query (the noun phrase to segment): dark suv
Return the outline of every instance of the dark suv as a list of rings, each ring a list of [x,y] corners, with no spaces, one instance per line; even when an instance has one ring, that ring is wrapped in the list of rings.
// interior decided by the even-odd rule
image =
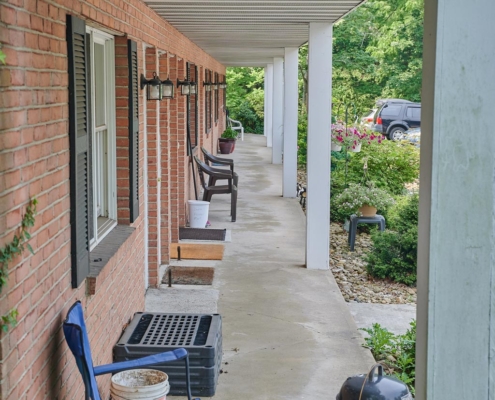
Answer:
[[[388,139],[393,140],[400,139],[407,129],[420,127],[421,117],[421,104],[408,101],[409,100],[392,99],[384,101],[383,105],[375,115],[374,120],[373,130],[387,136]]]

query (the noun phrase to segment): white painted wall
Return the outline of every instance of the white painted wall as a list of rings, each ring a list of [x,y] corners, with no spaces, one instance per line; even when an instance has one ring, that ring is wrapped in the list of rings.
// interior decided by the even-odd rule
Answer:
[[[265,83],[265,99],[266,103],[265,112],[265,116],[264,120],[266,132],[267,140],[267,147],[273,147],[273,64],[268,64],[266,68]]]
[[[298,124],[298,48],[285,48],[284,77],[284,105],[283,158],[283,197],[296,197],[297,193],[297,146]]]
[[[307,224],[306,265],[308,269],[329,269],[329,243],[330,205],[330,142],[331,120],[331,88],[332,66],[332,23],[310,23],[309,40],[308,91],[308,126],[307,149],[307,200],[306,204]]]
[[[474,3],[467,3],[463,0],[430,0],[425,3],[425,27],[422,105],[421,167],[418,260],[418,300],[416,380],[416,400],[441,400],[462,399],[495,400],[495,137],[493,123],[495,104],[495,2],[491,0],[478,0]]]
[[[273,89],[273,125],[272,130],[273,134],[272,145],[272,164],[282,164],[283,138],[283,133],[284,129],[283,125],[284,91],[284,62],[283,58],[274,58]]]

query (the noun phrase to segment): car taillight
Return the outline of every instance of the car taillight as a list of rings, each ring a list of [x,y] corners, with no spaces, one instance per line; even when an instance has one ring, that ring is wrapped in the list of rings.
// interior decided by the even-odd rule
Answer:
[[[382,118],[381,117],[377,117],[376,124],[382,124]]]
[[[365,120],[368,122],[372,122],[373,121],[373,117],[369,117]]]

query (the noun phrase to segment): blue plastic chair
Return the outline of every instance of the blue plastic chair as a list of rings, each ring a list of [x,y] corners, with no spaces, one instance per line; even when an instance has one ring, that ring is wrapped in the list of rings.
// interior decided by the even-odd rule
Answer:
[[[101,400],[98,390],[95,377],[100,375],[119,372],[132,369],[145,367],[157,364],[183,359],[185,360],[186,374],[186,385],[188,400],[192,400],[191,396],[188,351],[182,348],[134,360],[126,361],[93,367],[93,365],[88,336],[83,314],[83,310],[80,301],[76,301],[69,310],[66,318],[63,324],[63,329],[66,340],[69,347],[75,357],[78,368],[82,376],[85,387],[85,400]]]

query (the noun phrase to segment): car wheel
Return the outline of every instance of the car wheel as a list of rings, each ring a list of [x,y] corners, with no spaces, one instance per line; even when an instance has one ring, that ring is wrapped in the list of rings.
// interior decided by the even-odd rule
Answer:
[[[388,136],[388,139],[391,140],[400,140],[404,138],[405,134],[405,129],[402,127],[396,127],[392,128]]]

